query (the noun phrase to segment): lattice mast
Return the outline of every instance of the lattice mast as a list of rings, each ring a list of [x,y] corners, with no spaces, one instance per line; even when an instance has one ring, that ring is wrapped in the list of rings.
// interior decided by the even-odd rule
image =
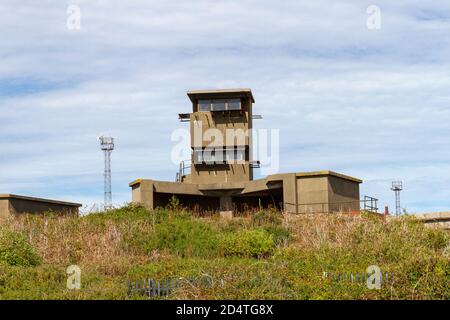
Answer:
[[[391,190],[395,192],[396,211],[396,216],[399,216],[401,213],[400,197],[400,193],[403,189],[403,186],[402,181],[393,181],[392,184]]]
[[[101,149],[104,153],[104,209],[107,210],[112,209],[112,198],[111,175],[111,154],[114,149],[114,138],[110,137],[105,137],[103,136],[98,138],[100,142]]]

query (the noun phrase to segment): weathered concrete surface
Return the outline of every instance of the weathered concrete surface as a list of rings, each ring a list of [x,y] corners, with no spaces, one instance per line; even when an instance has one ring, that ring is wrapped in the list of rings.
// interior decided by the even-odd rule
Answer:
[[[171,182],[142,179],[138,179],[130,183],[132,190],[132,201],[141,204],[150,209],[165,205],[172,195],[177,196],[182,204],[188,206],[196,205],[200,206],[204,204],[204,209],[226,211],[233,210],[236,203],[247,204],[251,208],[262,204],[279,206],[283,211],[293,213],[317,213],[334,211],[349,212],[359,209],[359,188],[360,180],[330,171],[291,173],[270,175],[264,179],[254,180],[243,182],[237,182],[201,184]],[[281,204],[273,203],[276,197]],[[339,202],[339,210],[333,207]]]
[[[244,159],[238,163],[229,162],[221,164],[209,164],[195,163],[195,156],[192,157],[191,173],[183,178],[183,181],[199,184],[237,182],[248,181],[253,180],[253,168],[250,163],[252,156],[251,130],[253,126],[252,123],[252,105],[255,101],[251,90],[247,88],[242,89],[202,90],[189,91],[187,94],[192,103],[192,112],[190,115],[190,124],[191,150],[200,149],[204,150],[205,147],[215,147],[224,149],[238,147],[243,148],[245,153]],[[203,99],[209,100],[218,99],[231,99],[229,98],[240,99],[241,106],[241,110],[231,112],[199,111],[199,101]],[[214,134],[214,137],[210,137],[209,134]],[[233,133],[230,137],[227,133]],[[220,140],[217,136],[223,137]]]
[[[435,213],[431,213],[417,214],[416,216],[419,220],[423,221],[427,226],[440,228],[441,229],[449,230],[450,232],[450,212],[433,212]]]
[[[254,97],[250,89],[208,90],[189,91],[188,96],[192,104],[192,112],[185,115],[183,119],[189,119],[192,151],[191,162],[191,174],[186,174],[182,169],[178,176],[177,182],[169,182],[146,179],[138,179],[130,183],[132,190],[132,201],[141,204],[150,209],[167,205],[173,194],[179,199],[181,205],[192,208],[198,207],[201,211],[245,212],[263,207],[275,207],[285,212],[298,213],[348,212],[359,210],[360,203],[359,186],[362,180],[330,171],[282,173],[270,175],[263,179],[253,180],[253,167],[258,164],[252,161],[252,139],[251,134]],[[240,109],[218,110],[208,110],[205,106],[215,99],[231,99],[240,101]],[[225,161],[203,161],[199,155],[211,146],[218,147],[220,154],[225,155]],[[215,137],[202,135],[209,129],[219,134]],[[237,140],[237,132],[248,132]],[[228,150],[233,150],[233,155],[228,154]],[[227,137],[228,132],[234,133]]]
[[[233,218],[233,212],[231,211],[220,211],[219,214],[220,212],[220,217],[223,219],[229,220]]]
[[[18,195],[10,194],[0,194],[0,218],[5,218],[11,215],[26,213],[37,214],[50,211],[67,214],[73,214],[78,215],[81,204],[63,201],[39,198]]]

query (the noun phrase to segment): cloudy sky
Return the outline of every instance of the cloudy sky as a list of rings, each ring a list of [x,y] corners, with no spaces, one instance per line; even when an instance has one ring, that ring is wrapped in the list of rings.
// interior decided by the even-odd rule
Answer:
[[[364,179],[360,194],[380,198],[380,206],[394,207],[393,191],[389,191],[391,180],[403,180],[402,206],[410,212],[450,210],[450,2],[441,0],[351,1],[305,1],[207,0],[185,1],[163,0],[79,0],[65,1],[43,0],[1,0],[0,8],[0,193],[13,193],[77,201],[90,206],[103,200],[103,157],[96,139],[98,135],[112,135],[118,140],[112,156],[114,203],[119,204],[132,200],[128,183],[138,177],[174,180],[177,165],[171,162],[172,130],[188,127],[177,119],[178,112],[189,112],[191,106],[185,92],[190,89],[250,87],[256,99],[255,112],[265,117],[255,124],[256,128],[280,129],[280,172],[322,170],[333,170]],[[381,8],[381,29],[368,28],[367,21],[372,15],[366,11],[371,4]],[[78,6],[81,14],[80,29],[73,29],[68,11],[70,5]]]

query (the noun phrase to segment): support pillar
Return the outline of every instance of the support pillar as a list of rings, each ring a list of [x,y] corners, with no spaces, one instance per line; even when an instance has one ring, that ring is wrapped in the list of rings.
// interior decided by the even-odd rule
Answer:
[[[150,210],[154,210],[153,191],[153,180],[148,180],[139,179],[130,183],[130,187],[132,187],[132,203],[138,203],[142,205],[146,208]]]
[[[230,196],[221,196],[220,199],[220,214],[222,218],[232,218],[233,216],[233,206],[232,197]]]

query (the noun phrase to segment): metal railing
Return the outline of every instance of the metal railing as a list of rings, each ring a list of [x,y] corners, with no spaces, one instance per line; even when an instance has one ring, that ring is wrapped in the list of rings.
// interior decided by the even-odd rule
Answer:
[[[191,160],[183,160],[185,161],[181,161],[179,166],[179,170],[176,174],[176,182],[182,182],[183,178],[186,174],[190,174],[187,172],[189,168],[190,170],[192,165],[191,162]]]
[[[259,160],[251,160],[253,161],[249,161],[250,167],[253,168],[260,168],[261,163],[260,162]]]
[[[131,282],[133,281],[128,281],[128,295],[131,296],[136,294],[139,295],[144,295],[150,298],[161,296],[166,296],[170,295],[173,291],[180,288],[184,285],[195,287],[205,287],[209,288],[214,286],[214,278],[207,276],[203,276],[201,277],[177,278],[160,280],[150,279],[144,279],[146,280]]]
[[[367,212],[378,213],[378,199],[368,196],[364,196],[363,200],[346,201],[338,202],[329,202],[307,203],[294,204],[292,203],[285,203],[289,206],[293,206],[297,208],[296,213],[337,213],[335,212],[344,213]]]
[[[379,199],[368,196],[364,196],[364,200],[362,200],[364,203],[364,211],[375,212],[377,213],[378,211],[378,200]]]

